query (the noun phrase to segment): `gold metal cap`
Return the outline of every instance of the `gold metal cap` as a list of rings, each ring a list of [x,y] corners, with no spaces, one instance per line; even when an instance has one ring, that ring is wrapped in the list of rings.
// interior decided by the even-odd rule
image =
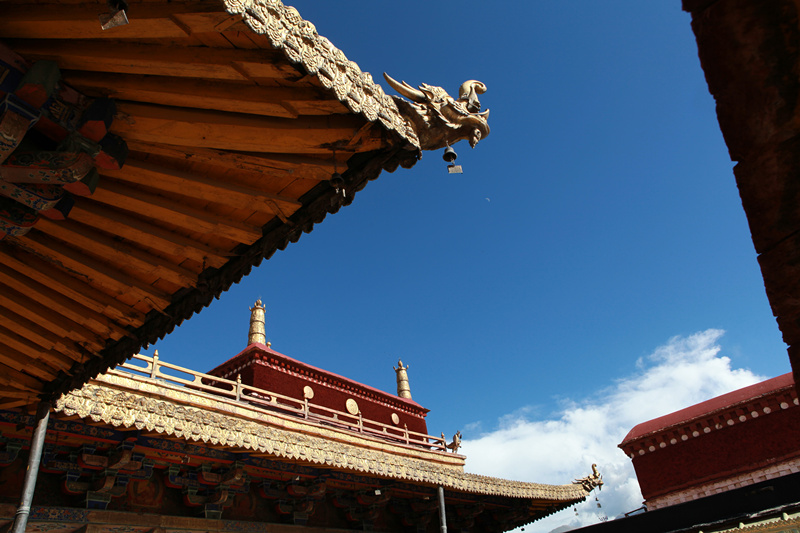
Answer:
[[[410,365],[403,366],[402,360],[398,360],[398,367],[393,367],[396,373],[397,385],[397,395],[402,398],[412,399],[407,371]]]
[[[248,345],[256,343],[257,344],[266,344],[265,321],[265,309],[261,300],[260,299],[255,302],[254,307],[250,308],[251,314],[248,338]]]

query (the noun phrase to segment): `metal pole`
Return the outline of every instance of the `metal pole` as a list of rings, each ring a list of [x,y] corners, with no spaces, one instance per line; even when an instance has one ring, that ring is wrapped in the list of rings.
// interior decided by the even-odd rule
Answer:
[[[36,424],[32,438],[30,451],[26,473],[24,480],[21,500],[18,508],[16,512],[14,524],[11,533],[24,533],[26,529],[40,464],[47,426],[49,419],[50,403],[44,401],[39,403],[36,418]]]
[[[440,522],[440,533],[447,533],[447,529],[445,508],[444,491],[443,486],[440,485],[438,488],[439,508]]]

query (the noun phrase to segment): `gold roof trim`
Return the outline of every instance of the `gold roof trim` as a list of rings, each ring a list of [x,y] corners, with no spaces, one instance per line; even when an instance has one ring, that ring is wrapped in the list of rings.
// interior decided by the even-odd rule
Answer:
[[[315,75],[326,89],[332,89],[338,99],[356,114],[361,114],[371,122],[379,121],[386,129],[395,131],[417,148],[421,145],[416,134],[400,113],[394,99],[385,93],[380,85],[376,84],[369,73],[362,72],[357,64],[349,59],[326,38],[318,34],[314,25],[303,19],[294,7],[284,5],[278,0],[224,0],[225,9],[232,14],[241,14],[245,23],[256,33],[268,36],[274,48],[282,50],[292,62],[301,64],[310,74]]]
[[[116,427],[132,428],[214,445],[244,449],[278,458],[334,467],[382,477],[442,486],[459,491],[508,497],[570,501],[583,499],[590,491],[580,484],[548,485],[515,481],[464,473],[462,456],[399,445],[384,441],[366,438],[358,434],[276,416],[246,405],[234,405],[206,394],[139,378],[134,378],[112,371],[77,389],[61,396],[55,403],[54,410],[66,416],[76,416]]]

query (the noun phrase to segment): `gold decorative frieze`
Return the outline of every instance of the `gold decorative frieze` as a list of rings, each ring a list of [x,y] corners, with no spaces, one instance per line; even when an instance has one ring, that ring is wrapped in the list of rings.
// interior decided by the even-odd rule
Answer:
[[[382,87],[374,82],[370,74],[361,71],[358,65],[350,60],[326,38],[319,35],[312,23],[303,19],[294,7],[284,5],[278,0],[224,0],[225,8],[230,14],[241,14],[245,22],[254,32],[268,36],[274,48],[282,50],[291,61],[302,65],[308,73],[316,76],[325,88],[332,89],[338,99],[356,114],[361,114],[371,122],[379,121],[386,129],[395,131],[418,148],[419,141],[414,131],[400,113],[393,99],[383,91]]]
[[[105,374],[82,387],[60,397],[53,410],[66,416],[75,416],[120,428],[129,428],[263,454],[276,458],[327,466],[387,478],[393,478],[433,485],[466,492],[525,498],[542,498],[558,501],[583,499],[591,489],[581,484],[553,485],[520,482],[463,473],[463,457],[404,446],[368,438],[356,433],[316,426],[301,420],[291,421],[245,405],[236,405],[185,388],[171,387],[163,383],[115,374]]]

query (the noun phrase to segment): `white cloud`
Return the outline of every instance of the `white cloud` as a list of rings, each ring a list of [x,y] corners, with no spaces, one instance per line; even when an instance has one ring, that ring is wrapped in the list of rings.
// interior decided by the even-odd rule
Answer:
[[[591,463],[597,463],[605,482],[603,489],[577,507],[578,515],[571,509],[525,527],[526,532],[566,531],[563,526],[576,527],[596,523],[605,515],[611,518],[640,507],[642,498],[630,459],[616,447],[632,427],[640,423],[765,379],[747,370],[731,368],[730,359],[720,355],[719,339],[724,331],[711,329],[690,336],[673,338],[637,364],[636,372],[599,391],[587,400],[565,402],[562,409],[547,419],[531,419],[532,409],[524,407],[501,418],[497,429],[472,440],[464,440],[462,451],[467,457],[467,471],[511,479],[560,484],[591,474]],[[595,496],[599,497],[602,508],[598,508]]]

